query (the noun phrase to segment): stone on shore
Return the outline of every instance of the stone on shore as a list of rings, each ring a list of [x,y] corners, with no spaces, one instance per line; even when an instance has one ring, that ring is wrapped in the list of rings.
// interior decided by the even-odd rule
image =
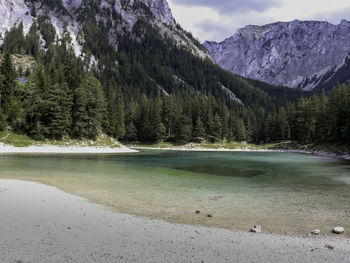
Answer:
[[[320,235],[321,231],[318,229],[316,229],[312,231],[311,234],[314,235]]]
[[[251,228],[251,232],[256,233],[261,233],[262,231],[262,230],[261,226],[257,225],[258,226],[254,226]]]
[[[343,227],[339,226],[334,228],[333,228],[332,232],[335,234],[343,234],[345,230],[344,229]]]

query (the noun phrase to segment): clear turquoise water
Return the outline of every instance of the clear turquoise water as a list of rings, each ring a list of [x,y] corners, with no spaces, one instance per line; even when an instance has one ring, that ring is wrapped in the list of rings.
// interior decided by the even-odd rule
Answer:
[[[0,155],[0,178],[7,178],[31,180],[53,185],[67,192],[85,197],[94,202],[104,204],[118,211],[184,223],[199,224],[245,230],[254,224],[261,224],[266,231],[277,232],[306,233],[315,228],[321,228],[324,233],[339,224],[350,230],[350,162],[330,158],[290,153],[193,152],[159,151],[144,151],[137,154],[109,155]],[[195,210],[200,210],[201,214],[196,214]],[[210,213],[212,217],[206,217]]]

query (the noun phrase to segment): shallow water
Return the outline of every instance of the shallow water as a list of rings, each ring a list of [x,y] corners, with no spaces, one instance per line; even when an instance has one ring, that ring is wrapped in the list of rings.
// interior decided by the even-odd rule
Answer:
[[[290,153],[193,152],[161,151],[144,151],[136,154],[105,155],[0,155],[0,178],[32,180],[55,186],[67,192],[85,197],[94,202],[106,205],[118,211],[183,223],[198,224],[245,230],[256,224],[262,225],[264,231],[275,232],[307,233],[316,228],[320,228],[324,234],[337,225],[341,225],[350,230],[350,162],[330,158]],[[194,213],[199,210],[199,214]]]

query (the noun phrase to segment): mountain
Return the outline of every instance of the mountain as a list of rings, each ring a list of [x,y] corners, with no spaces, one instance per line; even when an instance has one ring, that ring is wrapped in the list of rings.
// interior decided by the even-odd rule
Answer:
[[[272,86],[261,81],[243,78],[223,69],[214,63],[206,49],[189,33],[176,23],[165,0],[128,1],[124,0],[18,0],[12,1],[0,0],[1,41],[0,46],[0,131],[7,130],[39,140],[86,139],[106,138],[104,134],[122,141],[151,142],[164,141],[176,143],[199,142],[222,142],[245,141],[258,143],[282,140],[296,140],[302,142],[348,142],[350,137],[349,86],[336,88],[326,95],[306,97],[310,94],[299,90]],[[344,58],[344,66],[337,71],[335,75],[339,80],[348,74],[349,61]],[[237,51],[237,57],[249,57],[254,49],[245,52]],[[336,51],[333,59],[336,66],[338,50],[336,45],[332,45]]]
[[[28,33],[33,22],[38,16],[45,16],[54,27],[58,37],[62,37],[66,25],[71,37],[76,56],[85,55],[82,51],[84,43],[84,26],[88,22],[92,22],[97,24],[104,23],[108,28],[108,41],[117,48],[118,42],[118,36],[123,33],[130,33],[137,22],[142,18],[146,20],[151,24],[156,27],[163,36],[173,39],[179,45],[185,46],[195,54],[202,57],[208,57],[206,50],[202,48],[198,42],[189,33],[185,33],[176,23],[168,4],[166,0],[45,0],[41,1],[35,0],[0,0],[0,45],[2,44],[5,32],[22,22],[24,27],[24,34]]]
[[[267,112],[287,102],[294,101],[303,94],[296,92],[288,92],[282,88],[275,88],[263,83],[252,82],[224,70],[213,62],[208,52],[192,35],[177,24],[165,0],[13,0],[0,0],[0,130],[9,129],[37,140],[70,138],[79,139],[95,139],[101,132],[117,139],[147,142],[164,140],[174,142],[185,142],[203,140],[211,141],[220,140],[261,141],[261,133]]]
[[[231,37],[220,43],[212,42],[205,42],[204,45],[207,49],[216,63],[225,69],[244,77],[265,82],[277,86],[301,89],[308,91],[320,88],[330,89],[335,84],[345,82],[350,79],[350,69],[349,65],[350,49],[350,22],[343,19],[339,25],[334,25],[327,22],[311,21],[301,21],[295,20],[291,22],[279,22],[262,26],[255,26],[251,25],[240,29]]]

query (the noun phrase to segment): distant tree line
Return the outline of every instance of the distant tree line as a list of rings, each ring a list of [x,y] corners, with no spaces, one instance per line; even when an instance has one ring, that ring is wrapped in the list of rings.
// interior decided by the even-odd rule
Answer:
[[[326,142],[331,143],[341,142],[350,144],[350,84],[345,84],[340,86],[339,85],[330,90],[327,95],[324,93],[307,98],[302,98],[294,104],[290,104],[273,111],[267,115],[264,138],[268,141],[285,140],[290,139],[304,143],[322,143]]]

